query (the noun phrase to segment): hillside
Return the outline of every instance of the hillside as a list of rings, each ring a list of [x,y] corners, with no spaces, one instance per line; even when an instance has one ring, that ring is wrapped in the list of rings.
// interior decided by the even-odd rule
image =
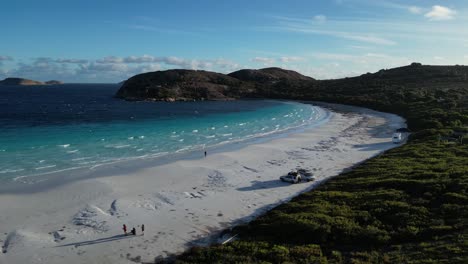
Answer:
[[[128,100],[202,100],[206,99],[211,100],[226,100],[247,97],[270,97],[279,96],[294,89],[298,89],[306,87],[309,83],[315,80],[295,72],[278,68],[268,68],[258,70],[249,70],[247,69],[234,72],[227,75],[213,72],[188,70],[175,70],[159,71],[141,74],[132,77],[126,81],[116,95],[116,97]]]
[[[227,100],[240,98],[246,95],[250,92],[250,85],[239,80],[223,74],[205,71],[185,70],[168,70],[166,71],[159,71],[141,74],[132,77],[124,82],[124,83],[117,93],[116,97],[128,100],[164,100],[168,101],[183,100]]]
[[[315,79],[303,75],[294,71],[277,68],[265,68],[260,70],[244,69],[228,74],[230,76],[252,84],[255,88],[254,92],[248,96],[252,97],[282,98],[290,94],[295,94],[315,83]]]

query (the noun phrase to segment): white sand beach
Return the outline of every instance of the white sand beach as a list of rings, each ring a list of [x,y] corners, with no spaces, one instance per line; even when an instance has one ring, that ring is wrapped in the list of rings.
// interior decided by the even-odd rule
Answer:
[[[95,170],[96,176],[71,182],[37,192],[0,194],[0,243],[2,249],[0,264],[19,263],[111,263],[152,262],[156,258],[182,252],[192,245],[207,244],[211,235],[237,224],[248,221],[276,205],[318,185],[322,181],[386,150],[398,146],[392,143],[391,136],[396,128],[405,127],[405,120],[397,116],[361,108],[336,105],[327,105],[333,109],[329,122],[288,136],[250,145],[237,149],[218,152],[209,152],[206,158],[201,151],[200,158],[176,161],[158,166],[139,168],[123,168],[117,163],[107,167],[104,176],[97,177],[101,170]],[[308,169],[315,174],[317,181],[291,184],[278,181],[280,177],[295,168]],[[136,228],[137,236],[123,236],[122,227],[124,223],[129,230]],[[145,224],[145,233],[141,233],[141,224]]]

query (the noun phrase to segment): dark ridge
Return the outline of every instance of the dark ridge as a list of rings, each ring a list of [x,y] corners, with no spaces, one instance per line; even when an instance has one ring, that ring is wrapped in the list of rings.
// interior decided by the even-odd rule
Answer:
[[[406,117],[411,121],[410,128],[429,128],[435,125],[425,120],[418,119],[405,101],[408,98],[418,99],[422,103],[434,101],[443,104],[461,107],[468,107],[468,99],[463,91],[468,85],[468,66],[431,66],[413,62],[411,65],[364,74],[356,77],[331,80],[315,80],[293,71],[284,70],[279,68],[269,68],[257,70],[246,69],[234,72],[227,75],[212,72],[187,70],[175,70],[161,71],[137,75],[126,81],[118,92],[116,96],[127,100],[228,100],[240,98],[267,98],[324,101],[369,107],[381,111],[392,112]],[[443,99],[449,95],[450,99]]]
[[[205,71],[187,70],[175,69],[177,70],[171,70],[151,72],[137,75],[132,77],[126,81],[124,83],[117,93],[116,97],[128,100],[164,100],[168,101],[185,100],[230,100],[239,98],[246,95],[250,92],[250,85],[230,76],[218,73]]]
[[[272,83],[284,80],[301,81],[313,81],[314,79],[310,77],[305,76],[297,72],[289,70],[285,70],[280,68],[274,67],[266,68],[257,70],[251,69],[244,69],[230,73],[229,76],[236,78],[240,80],[247,81],[262,83]]]
[[[51,81],[46,81],[45,84],[50,85],[56,85],[63,84],[63,83],[62,81],[54,80],[49,80]]]
[[[7,78],[2,81],[0,81],[0,85],[44,85],[44,83],[39,81],[37,81],[21,78],[9,77],[11,78]]]

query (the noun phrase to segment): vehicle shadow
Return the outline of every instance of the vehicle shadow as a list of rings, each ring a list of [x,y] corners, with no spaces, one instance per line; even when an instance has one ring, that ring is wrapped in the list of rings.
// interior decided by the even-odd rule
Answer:
[[[251,191],[263,189],[268,189],[285,187],[291,185],[291,183],[283,182],[278,179],[274,179],[276,180],[260,181],[251,181],[252,185],[250,186],[245,187],[237,188],[238,191]]]
[[[90,245],[96,244],[109,242],[119,240],[131,238],[136,236],[130,235],[121,234],[119,235],[112,236],[110,237],[102,238],[94,240],[83,241],[79,242],[71,243],[58,246],[56,247],[61,247],[74,246],[76,247]]]
[[[370,144],[359,144],[352,146],[355,148],[357,148],[363,151],[369,151],[380,150],[384,147],[394,146],[393,145],[393,144],[390,140],[389,142],[385,142]]]

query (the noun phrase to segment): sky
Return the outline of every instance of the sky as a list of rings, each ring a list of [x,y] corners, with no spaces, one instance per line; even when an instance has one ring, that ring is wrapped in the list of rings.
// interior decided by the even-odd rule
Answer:
[[[268,67],[278,67],[294,70],[317,79],[326,79],[348,77],[409,64],[413,62],[440,65],[468,65],[468,1],[464,0],[284,0],[138,0],[132,1],[106,0],[6,0],[0,4],[0,79],[8,77],[18,77],[44,81],[52,79],[76,83],[99,83],[120,82],[138,73],[179,68],[205,70],[227,73],[244,68],[258,69]]]

